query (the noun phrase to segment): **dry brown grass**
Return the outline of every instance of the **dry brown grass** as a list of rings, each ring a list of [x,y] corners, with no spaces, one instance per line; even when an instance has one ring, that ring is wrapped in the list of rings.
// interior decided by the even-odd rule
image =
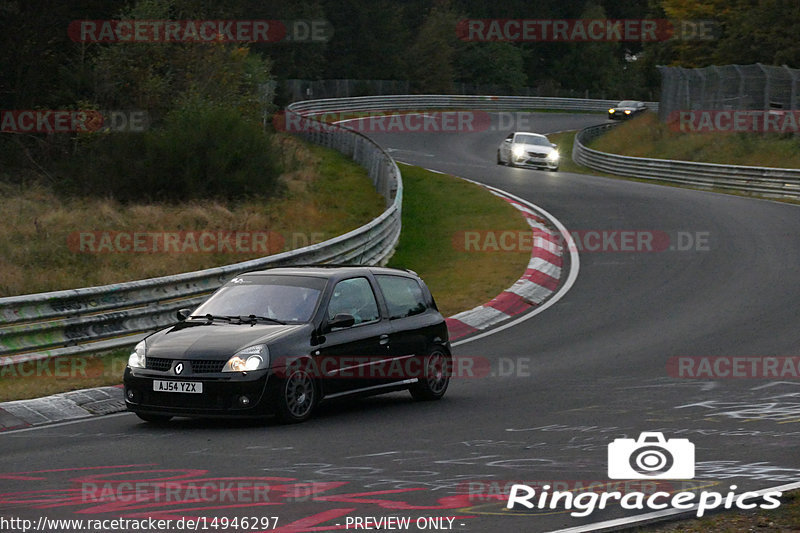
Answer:
[[[323,148],[307,146],[288,136],[280,138],[281,148],[287,161],[297,163],[286,167],[297,169],[280,176],[280,194],[268,200],[256,199],[227,203],[212,200],[194,201],[179,205],[154,203],[138,204],[122,204],[112,199],[61,198],[42,185],[12,185],[0,182],[0,296],[5,296],[107,284],[148,278],[213,267],[261,257],[264,253],[179,253],[95,253],[77,252],[69,246],[68,239],[77,232],[107,231],[114,232],[242,231],[275,232],[283,237],[285,250],[345,233],[378,216],[385,208],[384,201],[375,191],[364,169],[339,154]]]
[[[741,133],[687,133],[672,131],[667,125],[660,122],[656,114],[647,113],[621,125],[590,143],[591,148],[603,151],[631,156],[726,164],[760,166],[787,168],[800,168],[800,139],[796,136],[784,136],[776,134]]]

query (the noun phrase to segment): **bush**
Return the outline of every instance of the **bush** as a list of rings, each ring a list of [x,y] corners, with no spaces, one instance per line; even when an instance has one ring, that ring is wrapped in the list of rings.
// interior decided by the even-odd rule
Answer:
[[[74,194],[112,197],[120,201],[181,201],[206,198],[223,199],[270,195],[281,172],[279,155],[270,138],[259,125],[246,120],[234,108],[195,103],[188,103],[167,115],[163,128],[142,133],[99,133],[86,136],[77,147],[76,152],[61,169],[67,177],[58,181],[57,188],[68,194]]]

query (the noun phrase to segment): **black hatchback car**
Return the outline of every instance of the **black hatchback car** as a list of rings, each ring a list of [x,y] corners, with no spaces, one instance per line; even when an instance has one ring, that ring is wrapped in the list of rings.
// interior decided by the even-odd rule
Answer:
[[[644,102],[638,101],[631,101],[627,100],[619,102],[615,107],[608,109],[608,118],[614,120],[626,120],[645,112],[647,108]]]
[[[347,266],[278,268],[242,274],[229,281],[194,311],[178,311],[179,324],[157,331],[138,343],[130,357],[124,375],[126,406],[146,422],[167,422],[172,416],[210,417],[220,416],[255,417],[273,414],[288,423],[306,421],[320,401],[348,395],[370,395],[408,389],[416,400],[435,400],[442,397],[448,387],[452,365],[447,327],[426,284],[413,272],[388,268]]]

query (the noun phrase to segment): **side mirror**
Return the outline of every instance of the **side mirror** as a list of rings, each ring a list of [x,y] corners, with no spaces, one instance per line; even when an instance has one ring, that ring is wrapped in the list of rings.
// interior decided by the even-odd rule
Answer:
[[[183,308],[185,309],[180,309],[176,312],[176,316],[179,321],[185,321],[191,314],[191,309],[187,309]]]
[[[505,141],[503,142],[507,143],[511,143],[512,141],[512,140],[507,138],[503,140]]]
[[[355,320],[354,316],[349,314],[343,313],[337,313],[333,318],[329,320],[328,325],[328,330],[331,330],[335,328],[344,328],[352,326],[355,324]]]
[[[553,148],[557,148],[558,145],[555,143],[551,143],[551,145]]]

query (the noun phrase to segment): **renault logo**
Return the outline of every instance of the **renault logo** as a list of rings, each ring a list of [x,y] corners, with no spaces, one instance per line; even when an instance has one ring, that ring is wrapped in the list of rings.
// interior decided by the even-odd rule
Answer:
[[[181,362],[176,365],[174,370],[175,372],[175,374],[181,374],[184,368],[183,363]]]

